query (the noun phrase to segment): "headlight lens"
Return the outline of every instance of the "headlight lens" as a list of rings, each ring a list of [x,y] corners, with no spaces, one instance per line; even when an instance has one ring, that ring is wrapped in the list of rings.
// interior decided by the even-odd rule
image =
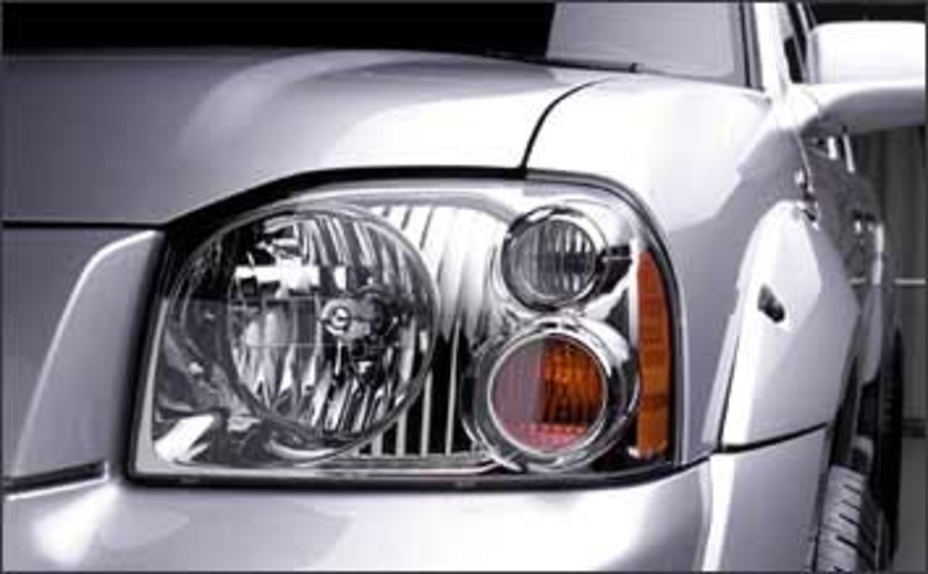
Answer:
[[[243,215],[200,239],[185,237],[190,255],[178,241],[162,286],[136,436],[133,469],[137,475],[301,477],[540,472],[603,473],[670,460],[673,432],[673,316],[669,268],[654,232],[630,202],[611,191],[581,183],[421,181],[331,185]]]
[[[508,435],[516,448],[527,451],[537,451],[543,454],[553,454],[571,449],[591,435],[605,410],[607,392],[605,376],[593,352],[582,343],[567,337],[549,335],[515,345],[498,361],[497,370],[488,380],[489,388],[487,402],[497,427]]]
[[[512,468],[543,472],[558,471],[593,461],[602,453],[615,445],[620,435],[627,430],[627,419],[635,407],[638,387],[627,343],[613,330],[597,322],[570,316],[542,319],[512,336],[510,341],[492,346],[480,363],[487,372],[479,373],[473,383],[472,419],[483,443],[487,444],[502,463]]]
[[[592,293],[601,274],[600,263],[605,241],[597,225],[578,211],[562,207],[542,207],[521,217],[513,223],[504,241],[501,257],[501,268],[508,287],[519,300],[528,306],[544,309],[552,309],[580,301]]]
[[[285,461],[308,461],[323,458],[366,441],[392,421],[420,392],[435,340],[436,300],[432,280],[414,247],[386,222],[353,207],[295,206],[240,222],[208,239],[181,270],[165,316],[152,435],[155,451],[163,458],[184,464],[204,458],[215,464],[250,466]],[[193,415],[211,426],[191,444],[183,422]]]

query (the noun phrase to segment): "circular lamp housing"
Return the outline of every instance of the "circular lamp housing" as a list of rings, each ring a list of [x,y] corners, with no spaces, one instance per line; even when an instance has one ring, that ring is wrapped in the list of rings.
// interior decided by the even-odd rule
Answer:
[[[181,464],[206,462],[235,467],[257,467],[317,461],[364,443],[387,426],[420,394],[433,352],[438,318],[436,287],[417,250],[389,223],[370,212],[346,205],[283,205],[241,219],[216,233],[197,248],[182,267],[164,313],[154,389],[152,432],[155,452],[164,459]]]
[[[620,437],[637,402],[637,382],[630,366],[629,348],[623,338],[601,323],[575,318],[548,318],[540,321],[484,353],[480,360],[481,367],[470,402],[470,418],[474,432],[494,450],[495,458],[511,468],[534,471],[560,471],[585,465],[613,446]]]
[[[607,243],[601,229],[587,216],[576,209],[545,206],[529,212],[514,221],[507,232],[501,251],[501,272],[508,289],[521,303],[530,308],[549,310],[581,302],[596,291],[602,279],[602,257]]]

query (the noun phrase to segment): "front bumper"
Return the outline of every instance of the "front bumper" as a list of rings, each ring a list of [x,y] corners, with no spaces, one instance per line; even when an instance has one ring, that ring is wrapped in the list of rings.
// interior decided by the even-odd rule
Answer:
[[[705,497],[699,484],[708,465],[701,465],[657,483],[621,488],[544,492],[367,492],[243,490],[139,486],[115,479],[6,498],[3,548],[8,566],[18,569],[262,569],[552,569],[692,569],[703,534]]]
[[[760,568],[797,569],[803,566],[817,487],[818,465],[824,446],[824,430],[751,451],[715,455],[674,475],[638,485],[577,490],[517,492],[382,492],[162,487],[140,486],[115,476],[79,484],[5,496],[3,547],[5,566],[14,569],[274,569],[526,569],[530,570]]]

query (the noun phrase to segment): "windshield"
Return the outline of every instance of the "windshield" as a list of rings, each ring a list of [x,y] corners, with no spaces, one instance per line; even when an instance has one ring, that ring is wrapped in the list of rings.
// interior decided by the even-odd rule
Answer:
[[[552,57],[607,62],[629,62],[672,74],[741,82],[740,42],[738,10],[737,5],[708,3],[565,3],[554,6],[546,54]]]
[[[265,46],[321,48],[402,49],[466,53],[592,67],[626,69],[633,63],[642,69],[739,85],[746,85],[739,5],[723,3],[649,3],[627,2],[569,3],[553,4],[380,4],[226,5],[222,6],[165,4],[70,6],[66,5],[14,4],[8,7],[4,24],[4,46],[7,51],[103,47],[209,46]]]

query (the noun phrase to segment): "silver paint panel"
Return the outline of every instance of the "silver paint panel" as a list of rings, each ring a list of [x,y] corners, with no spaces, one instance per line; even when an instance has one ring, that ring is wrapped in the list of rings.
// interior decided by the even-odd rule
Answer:
[[[651,569],[684,571],[694,569],[700,540],[704,535],[704,509],[708,505],[700,486],[706,464],[657,482],[621,488],[541,492],[338,492],[142,488],[113,479],[81,486],[6,498],[3,549],[6,563],[21,569],[169,569],[200,570],[407,569],[504,570]]]
[[[820,462],[827,453],[825,446],[825,431],[821,430],[787,442],[738,454],[719,454],[710,459],[710,474],[713,494],[712,505],[712,525],[708,536],[702,569],[729,571],[756,571],[761,570],[794,571],[804,570],[815,510],[816,497],[819,487]]]
[[[742,293],[737,321],[738,340],[722,438],[723,445],[743,445],[768,439],[830,421],[835,417],[849,366],[859,307],[841,258],[823,231],[812,225],[793,201],[776,204],[759,222],[740,279]],[[785,318],[778,324],[760,310],[758,304],[760,293],[765,286],[785,308]]]
[[[136,365],[137,349],[142,338],[142,322],[161,236],[156,231],[116,232],[17,229],[4,231],[4,388],[4,477],[30,475],[98,461],[117,461],[125,448],[126,422]]]
[[[548,105],[575,86],[616,73],[568,69],[553,70],[541,66],[472,57],[406,52],[334,52],[314,53],[253,50],[237,52],[166,52],[113,55],[32,56],[11,58],[5,62],[4,140],[16,144],[4,147],[4,217],[15,220],[140,223],[160,223],[249,188],[293,175],[318,170],[380,166],[470,166],[508,168],[519,167],[535,125]]]
[[[2,234],[2,283],[3,409],[2,413],[4,475],[12,467],[18,440],[34,391],[60,317],[68,301],[83,268],[94,253],[108,243],[128,236],[130,232],[97,230],[89,231],[38,229],[14,229],[4,228]]]

